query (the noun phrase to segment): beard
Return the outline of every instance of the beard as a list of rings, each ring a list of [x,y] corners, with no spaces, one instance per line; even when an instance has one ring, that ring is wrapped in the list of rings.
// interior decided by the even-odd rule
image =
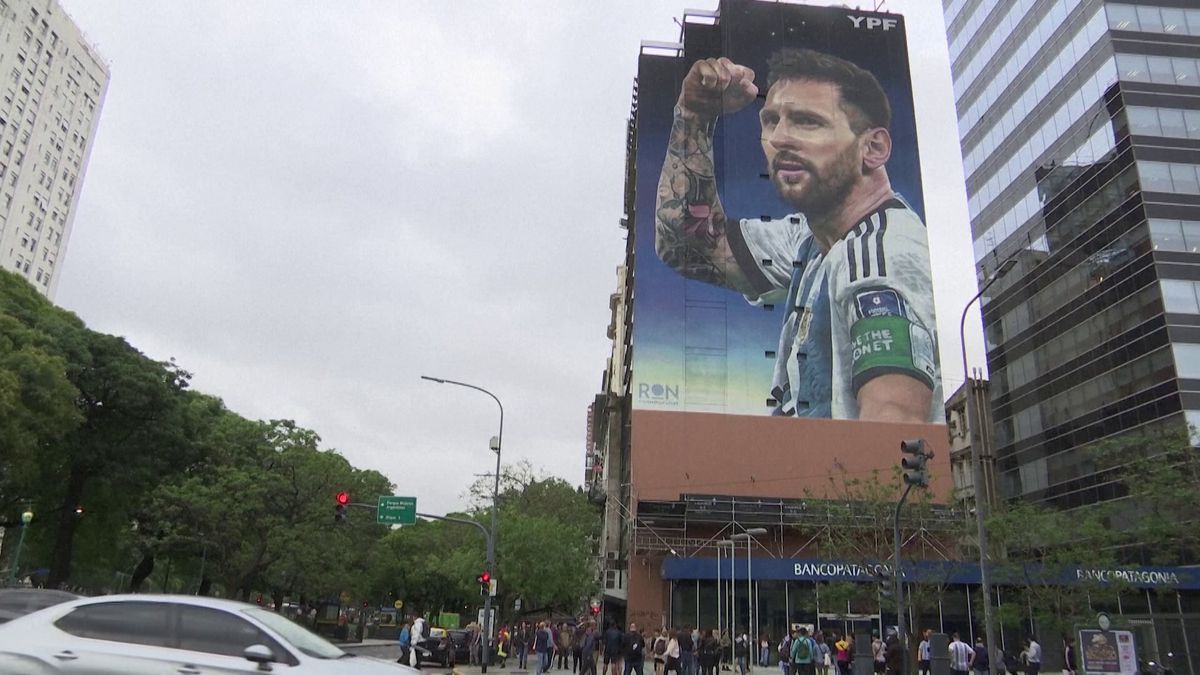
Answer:
[[[782,154],[776,156],[772,163],[772,181],[781,197],[791,205],[807,215],[829,214],[842,205],[860,177],[860,162],[856,155],[855,146],[850,143],[827,167],[819,169],[808,162],[793,156]],[[778,164],[783,161],[801,164],[809,174],[808,185],[804,186],[786,182],[779,175]]]

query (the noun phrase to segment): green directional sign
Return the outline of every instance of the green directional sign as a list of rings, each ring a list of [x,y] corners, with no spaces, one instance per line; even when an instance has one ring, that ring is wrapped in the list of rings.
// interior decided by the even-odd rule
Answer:
[[[377,515],[377,523],[390,525],[397,524],[403,525],[416,523],[416,498],[400,496],[380,496],[378,500]]]

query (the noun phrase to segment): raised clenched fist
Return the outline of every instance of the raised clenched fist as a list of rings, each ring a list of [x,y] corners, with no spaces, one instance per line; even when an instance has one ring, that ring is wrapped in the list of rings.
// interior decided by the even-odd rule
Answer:
[[[714,118],[721,114],[728,114],[740,110],[750,103],[758,94],[758,89],[754,82],[754,72],[750,68],[736,64],[727,58],[722,57],[714,59],[703,59],[694,63],[684,80],[677,105],[685,111],[706,118]]]

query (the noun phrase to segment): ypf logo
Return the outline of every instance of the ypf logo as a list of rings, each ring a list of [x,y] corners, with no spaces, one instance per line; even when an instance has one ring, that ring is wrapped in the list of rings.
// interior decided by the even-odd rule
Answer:
[[[853,23],[855,28],[864,28],[868,30],[874,30],[880,28],[885,32],[897,26],[897,20],[888,18],[867,17],[850,15],[846,17]]]

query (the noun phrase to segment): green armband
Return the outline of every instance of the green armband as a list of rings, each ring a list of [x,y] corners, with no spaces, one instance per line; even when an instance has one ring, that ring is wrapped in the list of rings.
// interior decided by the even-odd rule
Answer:
[[[894,373],[904,374],[917,379],[933,389],[935,375],[933,342],[927,330],[901,315],[884,315],[861,318],[853,324],[850,331],[852,343],[852,382],[855,393],[868,381],[883,374]]]

